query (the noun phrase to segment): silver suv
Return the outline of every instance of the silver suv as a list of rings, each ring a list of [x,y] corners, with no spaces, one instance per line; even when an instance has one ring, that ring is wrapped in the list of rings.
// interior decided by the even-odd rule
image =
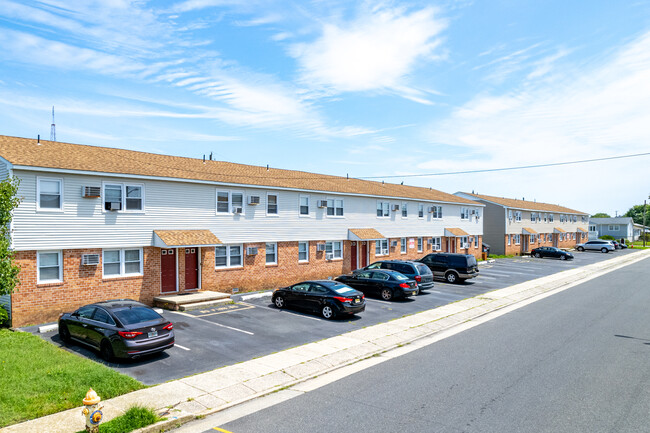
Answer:
[[[585,243],[579,244],[576,245],[576,250],[580,251],[591,250],[599,250],[603,253],[607,253],[615,250],[615,246],[611,241],[603,240],[593,240]]]

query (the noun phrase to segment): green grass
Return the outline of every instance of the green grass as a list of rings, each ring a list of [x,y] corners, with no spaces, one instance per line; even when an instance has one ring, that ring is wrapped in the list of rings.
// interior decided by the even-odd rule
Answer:
[[[144,407],[134,406],[127,411],[124,415],[115,418],[99,425],[99,433],[126,433],[155,423],[164,419],[158,417],[153,410]],[[85,433],[85,430],[83,430],[77,433]]]
[[[488,256],[488,260],[491,259],[509,258],[517,257],[514,255],[499,255],[491,254]]]
[[[0,396],[0,427],[43,416],[76,407],[82,406],[82,400],[91,386],[103,400],[146,387],[133,378],[120,374],[105,366],[65,351],[29,333],[0,329]]]
[[[636,241],[632,243],[634,245],[634,249],[644,249],[643,245],[643,241]],[[646,245],[645,249],[650,248],[650,241],[646,241]],[[631,243],[627,242],[628,247],[631,245],[629,244]]]

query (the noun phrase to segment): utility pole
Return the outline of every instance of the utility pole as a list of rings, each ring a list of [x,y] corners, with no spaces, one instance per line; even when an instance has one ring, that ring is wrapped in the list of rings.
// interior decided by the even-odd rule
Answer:
[[[52,108],[52,120],[50,137],[50,141],[56,141],[55,121],[54,118],[54,105]]]
[[[643,246],[645,249],[646,245],[646,238],[647,234],[646,229],[646,205],[647,200],[644,200],[643,213],[643,226],[642,230],[643,234]]]

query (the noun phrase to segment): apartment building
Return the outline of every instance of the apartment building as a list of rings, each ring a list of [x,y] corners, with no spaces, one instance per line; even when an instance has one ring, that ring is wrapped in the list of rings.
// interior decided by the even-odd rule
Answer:
[[[12,246],[21,269],[19,291],[0,300],[9,306],[14,327],[55,320],[60,312],[72,310],[88,302],[125,297],[151,303],[154,296],[204,290],[227,292],[269,289],[308,279],[334,277],[381,259],[415,259],[433,251],[465,252],[480,257],[483,229],[483,203],[432,189],[273,168],[66,143],[0,136],[0,177],[14,176],[20,179],[19,195],[23,200],[14,212]]]
[[[520,255],[540,246],[552,246],[562,248],[573,248],[578,243],[588,241],[589,214],[562,206],[553,204],[461,192],[456,192],[457,196],[473,200],[485,205],[484,216],[484,242],[490,245],[492,254]]]

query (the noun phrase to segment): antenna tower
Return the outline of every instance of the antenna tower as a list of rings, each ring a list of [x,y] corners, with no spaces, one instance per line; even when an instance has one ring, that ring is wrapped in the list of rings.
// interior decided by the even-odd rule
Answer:
[[[50,136],[50,141],[56,141],[55,121],[54,116],[54,105],[52,108],[52,120]]]

